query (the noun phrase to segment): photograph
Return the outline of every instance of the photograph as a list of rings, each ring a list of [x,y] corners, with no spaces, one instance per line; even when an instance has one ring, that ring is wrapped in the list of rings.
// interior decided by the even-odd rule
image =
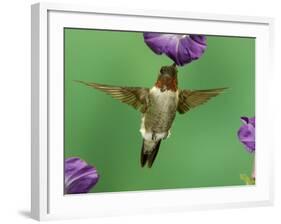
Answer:
[[[64,113],[64,194],[97,193],[198,188],[255,185],[255,57],[255,37],[209,35],[184,33],[166,33],[138,31],[91,29],[64,27],[63,33]]]

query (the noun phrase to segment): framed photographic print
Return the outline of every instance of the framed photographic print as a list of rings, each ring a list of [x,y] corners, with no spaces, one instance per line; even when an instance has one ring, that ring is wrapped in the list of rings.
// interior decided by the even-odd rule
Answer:
[[[159,11],[99,9],[81,6],[41,3],[32,5],[32,204],[32,217],[39,220],[66,218],[106,216],[141,213],[182,211],[193,209],[271,205],[273,200],[272,181],[272,150],[270,126],[270,93],[272,50],[272,19],[251,17],[178,12],[163,12]]]

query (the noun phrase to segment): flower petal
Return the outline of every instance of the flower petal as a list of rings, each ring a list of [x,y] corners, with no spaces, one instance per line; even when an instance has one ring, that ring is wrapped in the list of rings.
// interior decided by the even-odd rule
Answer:
[[[249,122],[249,118],[247,117],[242,117],[240,118],[241,120],[244,124],[248,124]]]
[[[85,193],[89,192],[92,187],[98,182],[99,176],[96,169],[94,167],[89,165],[84,161],[77,157],[73,157],[65,160],[65,192],[68,194]]]
[[[167,48],[167,47],[172,46],[176,46],[176,45],[178,41],[176,36],[175,35],[167,34],[149,33],[143,33],[145,42],[150,48],[154,53],[159,54],[166,53],[168,49]]]
[[[248,117],[249,121],[247,121],[255,127],[255,117],[251,117],[253,118],[249,118]]]
[[[149,46],[152,51],[157,54],[166,54],[170,58],[178,65],[183,66],[181,65],[187,64],[201,57],[205,51],[206,45],[206,37],[203,35],[182,35],[170,34],[152,33],[146,32],[142,35],[144,35],[144,39],[145,43]]]
[[[190,37],[191,39],[199,44],[204,45],[206,45],[206,36],[204,35],[190,35]]]
[[[246,146],[246,150],[251,153],[255,151],[255,118],[241,117],[241,120],[244,124],[239,129],[237,134],[240,141],[242,143]]]

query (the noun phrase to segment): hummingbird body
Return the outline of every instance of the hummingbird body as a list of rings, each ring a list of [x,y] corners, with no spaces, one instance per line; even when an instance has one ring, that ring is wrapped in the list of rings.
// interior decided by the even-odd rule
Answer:
[[[141,127],[140,131],[144,139],[149,140],[157,140],[165,138],[169,135],[169,131],[176,115],[178,99],[178,92],[168,90],[161,92],[159,88],[155,87],[150,89],[149,96],[149,100],[150,104],[147,109],[145,113],[143,113],[141,123]]]
[[[141,126],[140,130],[143,140],[140,163],[142,167],[147,164],[149,168],[152,167],[160,147],[161,141],[169,137],[171,128],[177,112],[183,114],[193,108],[206,102],[206,101],[222,92],[225,88],[202,90],[179,90],[178,87],[177,72],[176,65],[174,64],[170,66],[163,66],[161,69],[156,82],[152,88],[132,87],[124,87],[112,86],[94,83],[89,83],[81,81],[77,81],[104,92],[110,95],[114,98],[133,107],[141,112],[142,116],[141,121]]]
[[[147,162],[149,167],[151,167],[155,159],[159,149],[160,145],[162,139],[166,139],[170,135],[170,131],[171,127],[176,115],[177,109],[178,100],[177,77],[176,71],[175,67],[167,67],[162,69],[155,84],[149,91],[148,97],[149,99],[149,104],[146,111],[142,116],[141,127],[140,131],[143,138],[143,142],[141,154],[141,165],[144,166]]]

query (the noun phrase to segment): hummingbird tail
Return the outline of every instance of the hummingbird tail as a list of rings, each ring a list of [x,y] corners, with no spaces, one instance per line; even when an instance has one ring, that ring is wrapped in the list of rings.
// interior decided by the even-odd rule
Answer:
[[[154,162],[159,150],[161,142],[161,139],[157,141],[150,141],[143,139],[143,141],[141,153],[141,167],[144,167],[146,164],[147,162],[148,167],[151,168]]]

